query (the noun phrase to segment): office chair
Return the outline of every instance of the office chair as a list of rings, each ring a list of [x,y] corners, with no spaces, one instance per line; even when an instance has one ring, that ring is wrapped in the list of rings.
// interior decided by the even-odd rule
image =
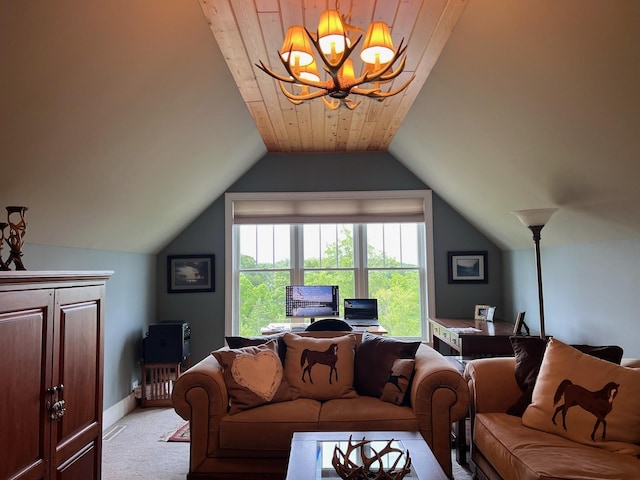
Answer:
[[[329,318],[316,321],[312,323],[306,327],[305,331],[353,331],[352,327],[346,322],[344,320],[338,319]]]

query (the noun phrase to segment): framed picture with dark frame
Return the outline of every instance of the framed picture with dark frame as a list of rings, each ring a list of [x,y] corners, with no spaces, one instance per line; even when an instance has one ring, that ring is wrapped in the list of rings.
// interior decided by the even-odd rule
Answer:
[[[488,283],[487,251],[453,251],[448,253],[448,282],[451,284],[469,284]]]
[[[200,255],[169,255],[167,258],[167,275],[168,293],[180,293],[211,292],[215,291],[214,276],[214,255],[206,254]]]

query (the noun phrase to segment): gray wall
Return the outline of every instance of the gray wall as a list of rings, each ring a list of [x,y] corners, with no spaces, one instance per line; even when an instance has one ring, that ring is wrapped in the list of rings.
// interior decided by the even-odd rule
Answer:
[[[224,200],[222,196],[157,256],[158,279],[158,316],[160,320],[183,320],[189,322],[192,330],[192,364],[224,344],[224,257]],[[385,152],[345,154],[317,153],[291,154],[267,154],[230,188],[228,192],[330,191],[423,189],[428,188],[392,156]],[[503,310],[502,301],[501,252],[496,247],[438,197],[434,195],[434,234],[436,289],[436,315],[442,317],[470,318],[477,303],[497,305],[499,314]],[[167,293],[166,267],[167,255],[211,253],[215,255],[215,275],[216,287],[214,293]],[[447,254],[448,250],[488,250],[490,280],[488,284],[474,285],[448,285]]]
[[[438,318],[471,318],[476,304],[496,306],[495,320],[513,321],[512,315],[504,310],[503,303],[503,282],[502,251],[489,240],[440,198],[434,195],[433,205],[435,265],[436,287],[436,310]],[[448,255],[448,251],[487,251],[487,262],[486,271],[489,281],[485,284],[448,284]]]
[[[544,229],[541,253],[546,333],[568,343],[584,343],[597,345],[614,344],[622,346],[626,357],[640,357],[640,334],[637,298],[640,281],[640,239],[634,239],[552,247],[544,247]],[[521,310],[526,310],[526,322],[533,331],[539,332],[539,315],[535,261],[532,242],[532,249],[505,252],[504,259],[505,283],[505,296],[507,307],[512,313]]]
[[[116,252],[25,244],[23,259],[28,270],[110,270],[115,271],[106,286],[105,334],[104,343],[104,409],[107,409],[130,394],[133,380],[139,379],[139,362],[142,352],[142,339],[149,323],[154,323],[156,300],[155,295],[156,281],[155,256]]]

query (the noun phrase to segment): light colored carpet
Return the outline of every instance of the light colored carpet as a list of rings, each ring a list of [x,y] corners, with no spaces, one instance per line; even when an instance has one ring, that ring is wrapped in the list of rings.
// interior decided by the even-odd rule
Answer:
[[[189,457],[189,442],[165,442],[166,438],[184,423],[183,419],[177,415],[172,408],[137,408],[121,419],[106,432],[103,439],[102,480],[185,480],[188,469]]]
[[[103,480],[185,480],[188,469],[189,455],[189,442],[167,442],[166,439],[184,424],[184,420],[176,414],[172,408],[137,408],[110,427],[103,436],[103,451],[102,474]],[[471,480],[472,476],[469,471],[456,463],[453,457],[454,480]]]

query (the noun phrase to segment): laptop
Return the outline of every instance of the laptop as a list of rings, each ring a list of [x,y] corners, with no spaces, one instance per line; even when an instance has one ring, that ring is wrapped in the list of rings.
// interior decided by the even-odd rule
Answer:
[[[347,323],[353,327],[379,326],[377,299],[344,299],[344,318]]]

